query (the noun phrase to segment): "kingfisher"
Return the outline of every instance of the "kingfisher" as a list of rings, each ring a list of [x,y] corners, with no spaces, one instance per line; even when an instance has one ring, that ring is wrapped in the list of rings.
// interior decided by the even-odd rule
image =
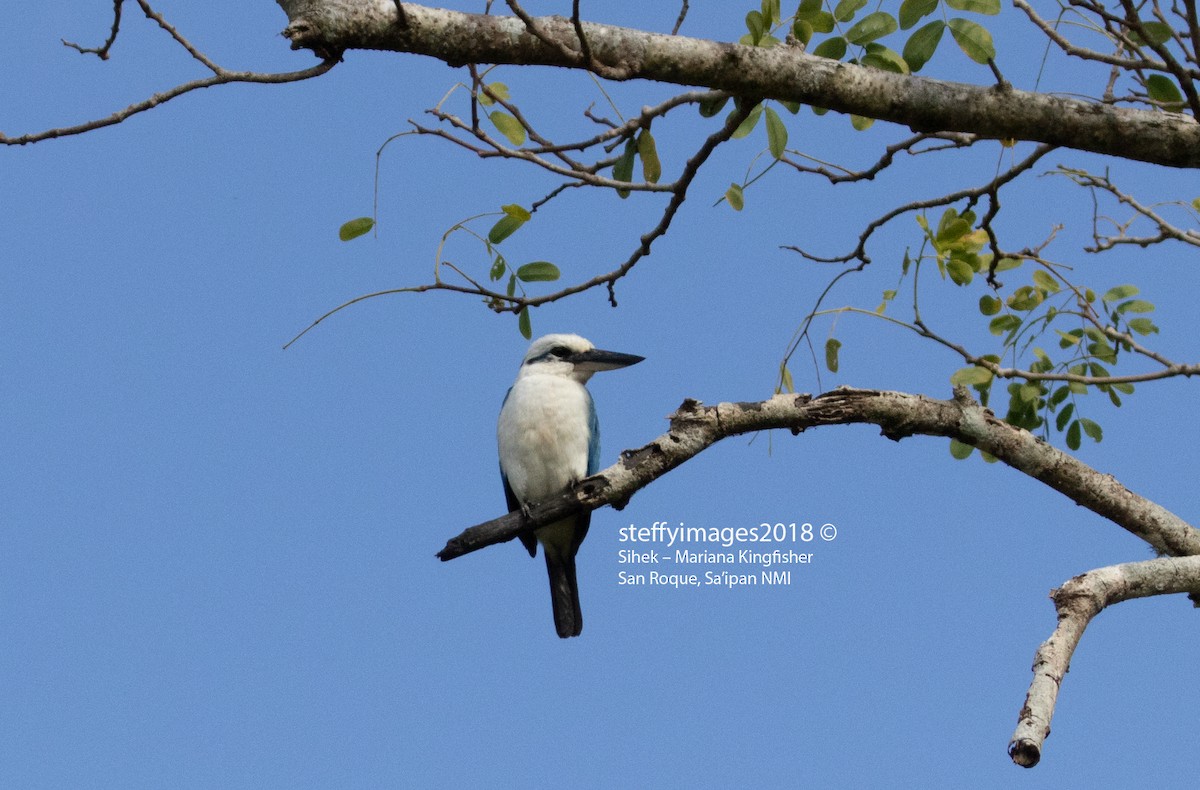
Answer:
[[[527,509],[561,494],[577,482],[598,471],[600,458],[599,425],[593,400],[585,385],[595,372],[624,368],[642,361],[644,357],[596,349],[591,342],[575,334],[550,334],[533,341],[524,357],[516,379],[503,400],[497,430],[500,470],[509,512]],[[541,543],[548,573],[555,626],[559,638],[578,636],[583,628],[576,571],[575,557],[590,525],[590,510],[535,529],[534,535],[523,534],[519,537],[532,558],[536,556],[537,544]]]

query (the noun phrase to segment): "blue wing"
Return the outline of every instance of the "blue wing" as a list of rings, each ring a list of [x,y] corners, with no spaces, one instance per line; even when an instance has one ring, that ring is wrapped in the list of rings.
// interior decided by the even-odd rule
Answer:
[[[600,431],[597,413],[590,393],[585,389],[588,408],[589,434],[587,468],[587,477],[599,471],[600,463]],[[588,511],[576,516],[576,522],[572,545],[572,555],[577,552],[589,529],[592,512]]]
[[[589,416],[589,437],[587,475],[590,476],[599,471],[600,457],[600,431],[597,413],[590,392],[586,391]]]

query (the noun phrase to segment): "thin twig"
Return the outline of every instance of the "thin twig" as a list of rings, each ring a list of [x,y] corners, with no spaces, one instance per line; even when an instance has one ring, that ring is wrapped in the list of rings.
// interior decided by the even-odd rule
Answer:
[[[88,48],[66,40],[61,40],[64,45],[77,51],[82,54],[95,54],[102,60],[108,60],[110,56],[110,51],[116,41],[119,32],[124,0],[114,0],[113,19],[110,34],[104,43],[98,48]]]

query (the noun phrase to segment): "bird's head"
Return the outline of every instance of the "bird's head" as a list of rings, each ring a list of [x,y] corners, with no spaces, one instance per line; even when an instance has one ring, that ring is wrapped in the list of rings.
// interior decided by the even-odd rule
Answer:
[[[586,383],[595,372],[618,369],[638,363],[645,358],[639,356],[596,349],[592,343],[584,338],[573,334],[552,334],[541,337],[532,343],[524,358],[519,376],[542,374],[558,375],[572,378],[581,383]]]

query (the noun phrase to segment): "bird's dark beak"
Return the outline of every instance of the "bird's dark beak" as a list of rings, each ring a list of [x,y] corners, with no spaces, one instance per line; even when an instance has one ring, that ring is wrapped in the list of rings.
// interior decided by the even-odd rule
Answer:
[[[593,349],[570,356],[569,361],[574,365],[576,370],[591,372],[597,372],[617,369],[633,365],[644,360],[644,357],[628,354],[597,349]]]

